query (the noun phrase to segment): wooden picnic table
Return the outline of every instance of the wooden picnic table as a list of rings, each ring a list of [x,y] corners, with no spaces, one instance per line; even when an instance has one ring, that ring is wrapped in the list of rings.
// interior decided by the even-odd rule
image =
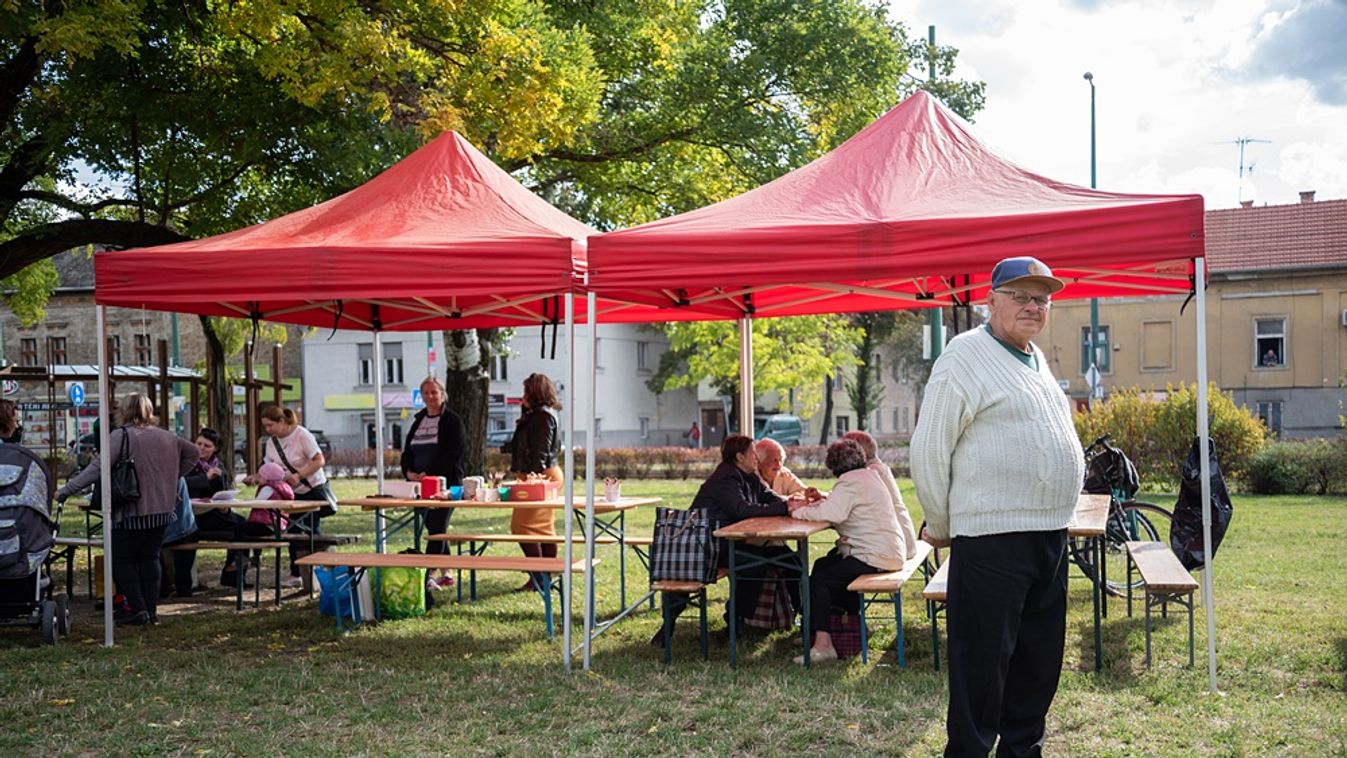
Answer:
[[[729,610],[729,633],[730,665],[737,668],[737,620],[735,592],[737,573],[743,569],[770,566],[799,575],[801,601],[803,658],[805,667],[809,667],[811,642],[809,615],[810,609],[808,578],[810,569],[808,546],[810,536],[833,526],[829,522],[800,520],[789,516],[773,516],[746,519],[716,530],[712,535],[726,540],[728,545],[728,563],[730,587]],[[737,558],[736,544],[742,541],[759,540],[785,540],[797,542],[797,548],[790,556],[770,557],[754,556],[741,563]]]

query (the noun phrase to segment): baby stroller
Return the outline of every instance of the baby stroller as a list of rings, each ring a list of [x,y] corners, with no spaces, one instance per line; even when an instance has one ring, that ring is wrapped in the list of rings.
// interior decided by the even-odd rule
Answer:
[[[35,453],[18,444],[0,444],[0,626],[24,625],[40,627],[44,644],[55,644],[59,636],[69,632],[68,597],[64,594],[53,596],[51,577],[46,570],[47,559],[55,542],[60,510],[53,519],[51,511],[54,482],[47,468]]]

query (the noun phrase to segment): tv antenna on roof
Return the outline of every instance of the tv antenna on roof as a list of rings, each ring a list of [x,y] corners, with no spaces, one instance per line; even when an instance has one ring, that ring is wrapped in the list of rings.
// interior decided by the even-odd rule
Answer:
[[[1242,203],[1243,179],[1246,172],[1252,174],[1256,163],[1245,164],[1245,148],[1248,144],[1255,143],[1260,143],[1271,144],[1270,140],[1259,139],[1248,137],[1238,137],[1230,141],[1220,142],[1216,144],[1235,144],[1239,145],[1239,163],[1238,172],[1239,178],[1238,199]]]

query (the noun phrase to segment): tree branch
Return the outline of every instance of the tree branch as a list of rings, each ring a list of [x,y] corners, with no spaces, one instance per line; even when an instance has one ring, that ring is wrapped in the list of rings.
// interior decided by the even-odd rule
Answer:
[[[142,247],[186,241],[190,239],[165,227],[137,222],[93,219],[63,221],[34,227],[0,244],[0,278],[7,277],[29,265],[69,249],[84,245],[97,244],[120,248]]]
[[[51,204],[81,215],[87,218],[98,211],[109,207],[120,206],[135,206],[136,200],[124,198],[109,198],[93,203],[82,203],[55,192],[36,190],[27,190],[17,193],[17,200],[35,200]]]
[[[511,172],[535,163],[540,159],[549,159],[573,162],[594,164],[634,158],[648,153],[660,146],[671,142],[684,139],[696,133],[694,128],[686,128],[639,143],[604,152],[588,153],[578,153],[561,150],[555,150],[512,162],[506,166],[506,170]]]

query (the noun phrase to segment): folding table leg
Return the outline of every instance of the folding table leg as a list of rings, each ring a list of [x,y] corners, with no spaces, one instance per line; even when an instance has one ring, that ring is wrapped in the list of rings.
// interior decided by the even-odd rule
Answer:
[[[666,592],[661,593],[661,605],[663,625],[661,630],[663,641],[664,662],[667,664],[671,662],[672,654],[672,632],[671,628],[672,624],[671,608],[669,600],[670,593]]]
[[[704,587],[698,592],[699,602],[699,625],[701,653],[703,660],[709,660],[708,629],[708,605],[706,589]]]
[[[868,664],[868,648],[869,642],[868,637],[867,608],[869,604],[869,600],[865,593],[858,593],[859,597],[859,609],[861,656],[862,662]]]
[[[906,668],[902,605],[901,586],[899,592],[895,592],[893,597],[895,610],[896,632],[896,654],[899,667]]]

